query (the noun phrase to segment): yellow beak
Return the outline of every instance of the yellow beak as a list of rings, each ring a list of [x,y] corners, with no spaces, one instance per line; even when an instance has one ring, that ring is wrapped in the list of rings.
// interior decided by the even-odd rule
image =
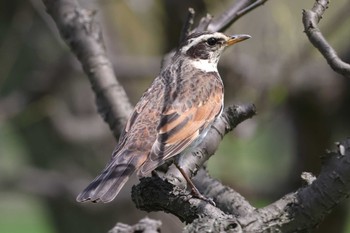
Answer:
[[[238,35],[234,35],[230,36],[230,39],[226,42],[227,46],[233,45],[234,44],[245,40],[251,38],[251,36],[250,35],[242,34],[236,34]]]

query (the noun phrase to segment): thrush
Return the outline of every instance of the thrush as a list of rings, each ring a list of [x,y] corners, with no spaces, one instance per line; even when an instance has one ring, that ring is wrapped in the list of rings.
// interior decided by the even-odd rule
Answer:
[[[142,96],[136,105],[121,135],[118,143],[112,154],[112,158],[101,173],[77,196],[77,201],[110,202],[115,198],[129,178],[135,171],[140,178],[146,176],[163,163],[177,155],[181,156],[184,151],[199,144],[206,135],[212,124],[220,115],[223,109],[224,87],[217,69],[217,64],[221,55],[225,48],[238,42],[248,39],[250,35],[236,35],[230,36],[217,32],[213,33],[205,32],[191,34],[181,43],[171,61],[159,74],[148,89]],[[189,178],[185,177],[189,183]]]

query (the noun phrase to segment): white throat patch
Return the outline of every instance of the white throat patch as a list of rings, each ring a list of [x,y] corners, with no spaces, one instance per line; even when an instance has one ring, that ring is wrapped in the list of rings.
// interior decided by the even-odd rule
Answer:
[[[212,62],[209,62],[209,60],[205,60],[199,59],[197,60],[191,61],[192,65],[196,68],[206,72],[215,72],[219,71],[217,69],[217,64]]]

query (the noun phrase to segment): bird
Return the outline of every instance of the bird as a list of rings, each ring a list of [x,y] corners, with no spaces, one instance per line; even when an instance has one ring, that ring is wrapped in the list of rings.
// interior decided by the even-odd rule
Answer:
[[[158,167],[174,157],[179,156],[190,148],[194,147],[200,143],[206,135],[214,121],[220,116],[223,110],[224,88],[217,66],[220,57],[225,48],[239,42],[251,38],[245,34],[239,34],[228,36],[220,32],[196,32],[191,34],[181,42],[170,62],[161,71],[141,97],[130,116],[120,136],[118,143],[113,152],[110,160],[102,172],[75,198],[79,203],[88,201],[108,203],[114,199],[132,174],[136,172],[139,177],[147,176]],[[188,183],[189,178],[185,177]]]

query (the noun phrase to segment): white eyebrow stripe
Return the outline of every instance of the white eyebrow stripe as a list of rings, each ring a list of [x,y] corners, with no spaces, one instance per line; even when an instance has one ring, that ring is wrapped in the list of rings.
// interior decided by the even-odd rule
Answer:
[[[204,41],[212,37],[220,38],[225,39],[227,39],[225,35],[221,33],[215,32],[216,33],[209,34],[205,34],[200,36],[196,38],[191,39],[192,41],[187,45],[181,48],[181,50],[184,54],[185,53],[194,45],[197,44],[201,41]]]

